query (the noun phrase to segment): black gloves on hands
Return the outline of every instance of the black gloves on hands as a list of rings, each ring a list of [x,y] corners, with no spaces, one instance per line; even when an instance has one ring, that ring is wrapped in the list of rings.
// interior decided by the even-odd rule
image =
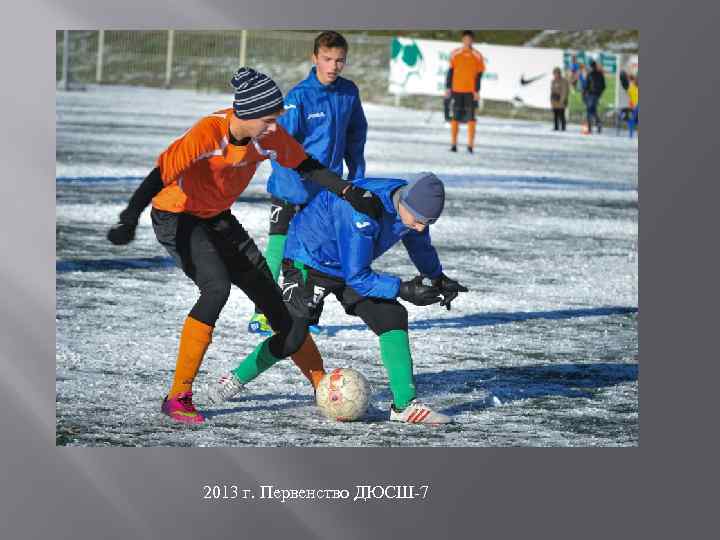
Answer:
[[[352,205],[355,210],[368,216],[377,221],[381,218],[384,210],[383,205],[379,198],[370,191],[352,185],[343,192],[342,197]]]
[[[111,227],[107,234],[108,240],[115,245],[125,245],[129,243],[134,239],[137,222],[128,221],[122,221],[122,215],[121,220],[115,225]]]
[[[409,281],[405,281],[401,283],[398,296],[404,300],[419,306],[426,306],[441,302],[440,290],[436,286],[424,285],[422,276],[417,276]]]
[[[457,297],[460,292],[468,292],[468,288],[460,284],[459,282],[448,277],[444,274],[442,274],[437,278],[432,281],[433,287],[437,288],[442,297],[441,306],[446,306],[448,312],[451,308],[451,302]]]

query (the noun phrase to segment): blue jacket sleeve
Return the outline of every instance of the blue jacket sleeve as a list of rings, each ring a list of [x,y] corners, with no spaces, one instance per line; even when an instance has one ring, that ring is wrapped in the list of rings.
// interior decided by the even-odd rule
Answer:
[[[412,261],[421,274],[432,279],[440,276],[442,272],[442,268],[435,248],[432,246],[428,226],[422,233],[411,231],[401,238]]]
[[[301,101],[295,93],[291,92],[286,96],[284,106],[285,112],[277,120],[280,125],[292,136],[302,144],[305,137],[303,122],[302,108]]]
[[[347,132],[344,158],[348,168],[348,179],[364,178],[365,174],[365,166],[364,149],[366,141],[368,126],[359,94],[354,101]]]
[[[377,222],[365,215],[354,211],[346,201],[337,201],[335,208],[341,215],[336,217],[335,222],[339,251],[339,256],[345,282],[359,294],[365,297],[372,297],[392,299],[397,297],[400,285],[399,277],[374,272],[371,267],[374,256],[374,249],[375,239],[380,229]]]
[[[285,97],[285,113],[278,118],[278,123],[294,138],[301,144],[303,143],[305,136],[303,120],[302,107],[300,100],[296,95],[291,92]],[[303,181],[302,176],[294,170],[286,168],[281,165],[274,160],[271,160],[272,173],[275,177],[272,181],[282,183],[288,185],[296,184]],[[275,195],[274,191],[276,191],[270,183],[269,178],[268,191]],[[285,197],[287,192],[280,195]]]

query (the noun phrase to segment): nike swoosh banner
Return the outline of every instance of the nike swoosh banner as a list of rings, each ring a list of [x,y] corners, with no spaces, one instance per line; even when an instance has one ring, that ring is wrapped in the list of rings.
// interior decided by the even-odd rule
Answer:
[[[561,49],[503,46],[478,43],[473,47],[483,55],[486,70],[482,79],[480,95],[481,99],[507,101],[531,107],[549,109],[552,72],[555,67],[563,69],[565,52]],[[460,46],[459,42],[438,41],[407,38],[394,38],[392,43],[389,78],[389,92],[395,94],[444,95],[445,81],[452,51]]]

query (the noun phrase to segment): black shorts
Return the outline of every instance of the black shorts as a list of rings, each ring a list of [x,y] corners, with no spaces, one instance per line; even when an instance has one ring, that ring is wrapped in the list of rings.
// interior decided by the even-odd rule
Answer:
[[[294,204],[272,196],[271,202],[269,234],[274,235],[287,235],[290,222],[296,213],[300,211],[305,205]]]
[[[398,329],[407,331],[408,320],[407,311],[397,300],[361,296],[341,278],[328,275],[289,259],[283,259],[283,299],[289,311],[294,318],[303,319],[309,324],[318,324],[324,307],[324,300],[331,292],[338,299],[348,315],[358,316],[378,335]]]
[[[453,92],[451,95],[451,101],[452,119],[463,123],[475,120],[477,104],[477,101],[473,100],[473,93],[463,93]]]

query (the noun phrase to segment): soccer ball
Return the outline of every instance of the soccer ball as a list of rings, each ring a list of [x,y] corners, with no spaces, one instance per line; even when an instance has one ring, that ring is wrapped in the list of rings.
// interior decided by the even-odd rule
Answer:
[[[336,421],[354,421],[364,415],[368,408],[371,390],[367,379],[358,371],[348,368],[338,368],[325,375],[317,386],[316,395],[317,404],[325,416]]]

